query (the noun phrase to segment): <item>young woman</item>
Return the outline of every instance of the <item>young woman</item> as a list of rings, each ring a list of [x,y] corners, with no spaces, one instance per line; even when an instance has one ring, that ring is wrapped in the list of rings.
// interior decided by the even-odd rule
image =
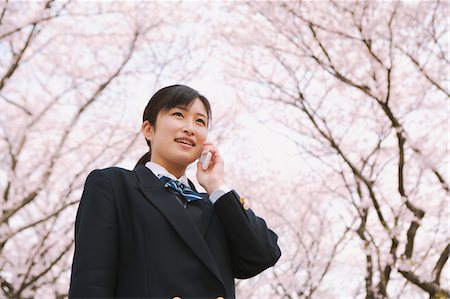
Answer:
[[[142,130],[150,149],[141,159],[133,171],[113,167],[94,171],[87,178],[76,219],[75,230],[75,248],[69,298],[235,298],[234,278],[249,278],[274,265],[281,255],[276,234],[268,229],[264,221],[256,216],[241,197],[223,182],[224,162],[215,146],[206,141],[211,114],[208,100],[190,87],[178,85],[162,88],[150,100],[144,112]],[[186,168],[203,154],[210,152],[211,160],[207,168],[197,161],[197,179],[207,192],[199,194],[185,175]]]

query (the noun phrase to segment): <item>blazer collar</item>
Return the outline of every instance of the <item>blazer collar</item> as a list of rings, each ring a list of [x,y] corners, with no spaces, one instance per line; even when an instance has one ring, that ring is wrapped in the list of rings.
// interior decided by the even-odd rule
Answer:
[[[140,188],[145,196],[164,216],[184,241],[198,257],[222,283],[225,286],[210,250],[204,239],[198,230],[195,223],[190,218],[187,214],[185,209],[180,205],[178,201],[173,198],[173,195],[165,190],[163,185],[155,175],[148,168],[143,165],[139,165],[134,170],[138,178]]]
[[[158,178],[153,173],[153,172],[144,165],[137,165],[133,171],[137,174],[140,184],[141,185],[151,188],[158,188],[163,184],[158,183],[160,182]],[[191,189],[192,189],[197,192],[198,192],[196,189],[194,184],[188,179],[187,179]],[[204,198],[207,198],[207,195],[205,195]]]

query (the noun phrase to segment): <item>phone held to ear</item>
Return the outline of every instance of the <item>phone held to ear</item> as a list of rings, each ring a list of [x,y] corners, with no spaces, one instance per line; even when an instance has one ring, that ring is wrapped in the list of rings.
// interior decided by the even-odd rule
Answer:
[[[207,153],[202,154],[199,159],[199,160],[202,164],[202,169],[205,170],[207,169],[211,160],[212,155],[211,152],[207,152]]]

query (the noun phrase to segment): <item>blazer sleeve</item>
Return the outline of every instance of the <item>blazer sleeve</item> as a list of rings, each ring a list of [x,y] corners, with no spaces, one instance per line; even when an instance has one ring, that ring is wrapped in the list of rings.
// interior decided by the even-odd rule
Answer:
[[[227,239],[229,243],[233,261],[233,269],[235,278],[249,278],[256,275],[275,264],[281,256],[281,251],[277,243],[278,238],[276,234],[268,228],[264,220],[256,216],[251,209],[244,209],[243,205],[239,200],[240,198],[236,192],[230,191],[218,199],[214,206],[223,225]]]
[[[73,261],[69,294],[69,298],[110,298],[114,296],[116,277],[118,250],[118,236],[117,217],[111,184],[107,176],[101,170],[94,170],[87,178],[77,214],[75,225],[75,249]]]

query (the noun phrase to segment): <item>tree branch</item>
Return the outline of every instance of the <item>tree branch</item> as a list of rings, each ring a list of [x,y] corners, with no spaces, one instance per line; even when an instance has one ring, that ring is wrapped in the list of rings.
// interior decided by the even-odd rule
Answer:
[[[133,53],[140,33],[136,31],[129,47],[129,50],[124,59],[115,72],[111,75],[98,87],[90,98],[80,107],[69,125],[65,129],[61,137],[56,151],[53,153],[46,171],[42,177],[41,182],[37,188],[12,208],[5,212],[0,219],[0,224],[5,222],[22,208],[31,202],[46,185],[53,171],[54,166],[59,155],[69,135],[85,110],[97,99],[111,82],[120,74],[122,70],[131,58]]]
[[[29,33],[24,45],[18,53],[14,55],[14,59],[9,68],[3,76],[0,81],[0,89],[1,91],[7,81],[14,73],[18,68],[23,55],[28,48],[30,44],[30,43],[35,36],[36,34],[37,25],[33,24],[32,28]]]
[[[2,24],[2,22],[6,12],[9,0],[5,0],[4,3],[4,4],[1,15],[0,16],[0,27]]]
[[[433,78],[431,76],[419,62],[417,59],[416,59],[409,53],[400,48],[399,49],[400,51],[404,53],[417,68],[422,75],[433,85],[439,90],[443,92],[448,97],[450,97],[450,92],[447,90]]]
[[[438,284],[440,283],[440,278],[441,272],[444,266],[448,259],[449,255],[450,247],[450,243],[448,243],[442,252],[433,270],[434,274],[435,272],[435,277],[434,282]]]
[[[433,281],[434,282],[427,282],[423,281],[416,275],[411,271],[409,271],[398,269],[399,273],[405,278],[412,283],[420,288],[426,292],[433,298],[449,298],[450,294],[449,290],[440,287],[440,285]]]

